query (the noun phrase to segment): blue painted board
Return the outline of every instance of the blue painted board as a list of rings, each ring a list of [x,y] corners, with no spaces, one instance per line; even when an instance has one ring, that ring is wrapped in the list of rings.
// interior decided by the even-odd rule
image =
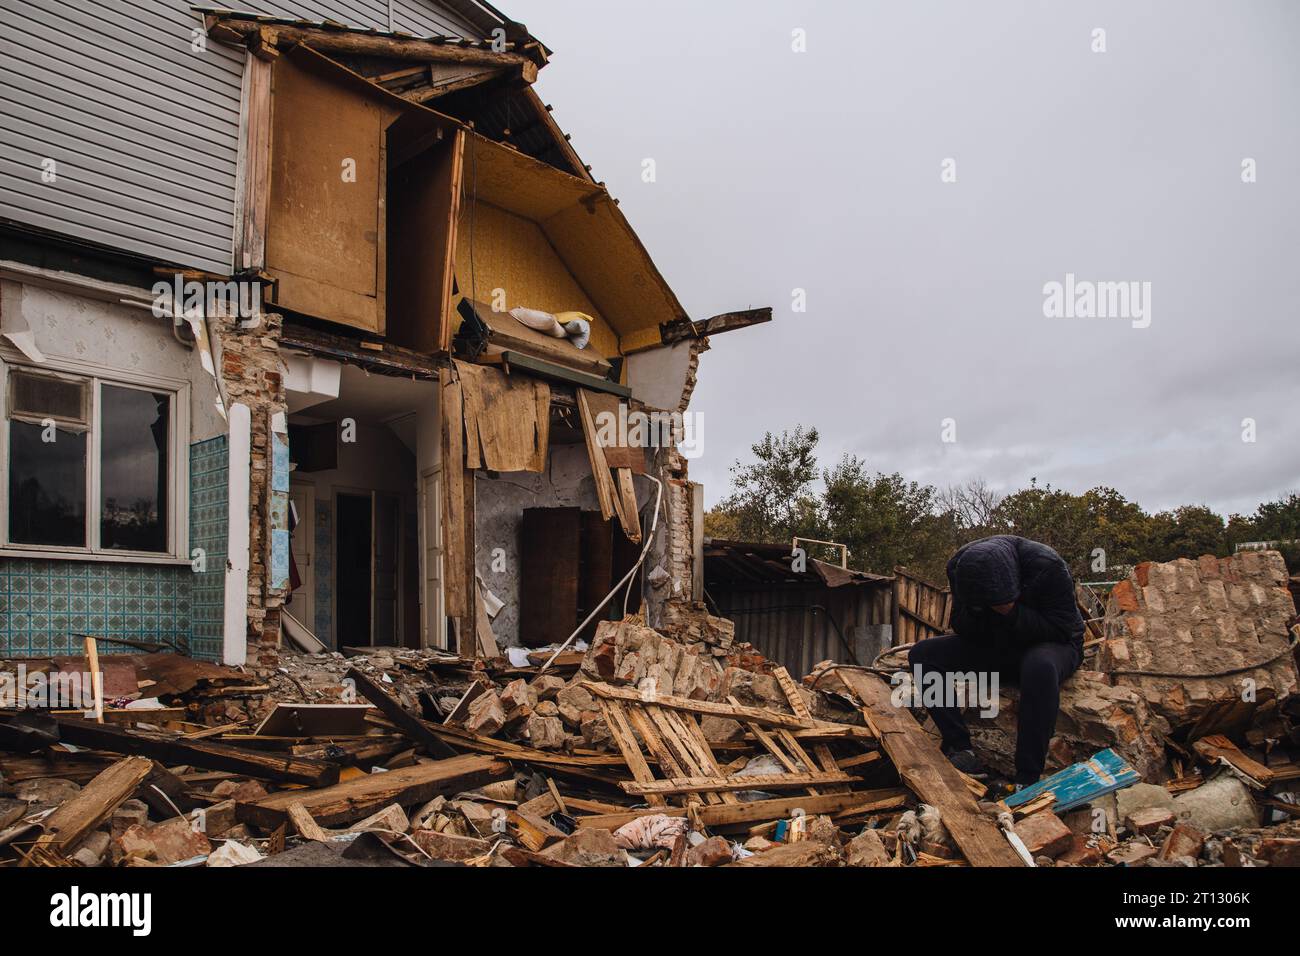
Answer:
[[[1106,749],[1049,777],[1006,798],[1006,805],[1012,808],[1032,800],[1045,791],[1053,791],[1056,799],[1051,809],[1056,812],[1065,811],[1089,802],[1101,796],[1140,782],[1140,774],[1112,749]]]

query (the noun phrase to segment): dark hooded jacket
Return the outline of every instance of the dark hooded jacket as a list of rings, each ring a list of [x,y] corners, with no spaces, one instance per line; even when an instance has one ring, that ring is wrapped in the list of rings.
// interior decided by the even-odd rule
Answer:
[[[953,599],[949,626],[960,636],[1012,652],[1040,643],[1067,643],[1075,645],[1081,655],[1084,623],[1076,602],[1074,581],[1065,562],[1053,548],[1018,536],[999,535],[969,543],[957,551],[947,564],[947,574]],[[1006,616],[992,610],[992,606],[1015,601],[1014,609]]]

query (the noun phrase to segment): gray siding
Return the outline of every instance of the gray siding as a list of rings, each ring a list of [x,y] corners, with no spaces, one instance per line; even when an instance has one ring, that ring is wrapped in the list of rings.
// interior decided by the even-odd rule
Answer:
[[[191,30],[203,22],[187,0],[0,0],[0,218],[169,262],[225,273],[231,268],[243,53],[210,41],[204,53],[191,53]],[[287,4],[250,0],[228,5],[243,11],[278,17],[336,21],[369,29],[388,30],[388,0],[296,0]],[[393,0],[394,29],[419,34],[480,35],[465,19],[424,0]],[[42,162],[48,158],[57,162],[57,182],[42,182]]]

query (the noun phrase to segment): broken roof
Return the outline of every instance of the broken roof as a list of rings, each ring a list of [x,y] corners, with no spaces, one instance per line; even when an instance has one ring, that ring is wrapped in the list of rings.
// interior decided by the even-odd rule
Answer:
[[[884,586],[893,581],[892,577],[844,568],[812,558],[808,559],[806,572],[793,571],[790,549],[787,545],[706,538],[704,545],[706,576],[709,581],[723,581],[737,585],[768,586],[775,584],[821,585],[831,588],[846,586]]]

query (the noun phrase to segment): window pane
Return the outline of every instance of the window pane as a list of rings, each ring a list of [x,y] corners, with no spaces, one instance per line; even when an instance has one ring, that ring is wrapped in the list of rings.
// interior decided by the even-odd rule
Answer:
[[[14,543],[85,547],[86,463],[87,434],[57,429],[48,431],[40,425],[17,421],[10,421],[9,537]],[[42,441],[43,434],[53,437],[53,441]]]
[[[167,457],[170,405],[169,394],[103,385],[100,394],[101,503],[100,544],[101,548],[156,552],[167,552]]]
[[[85,424],[85,395],[88,382],[82,381],[72,381],[15,369],[10,373],[11,399],[10,407],[12,413],[44,418],[49,417]]]

